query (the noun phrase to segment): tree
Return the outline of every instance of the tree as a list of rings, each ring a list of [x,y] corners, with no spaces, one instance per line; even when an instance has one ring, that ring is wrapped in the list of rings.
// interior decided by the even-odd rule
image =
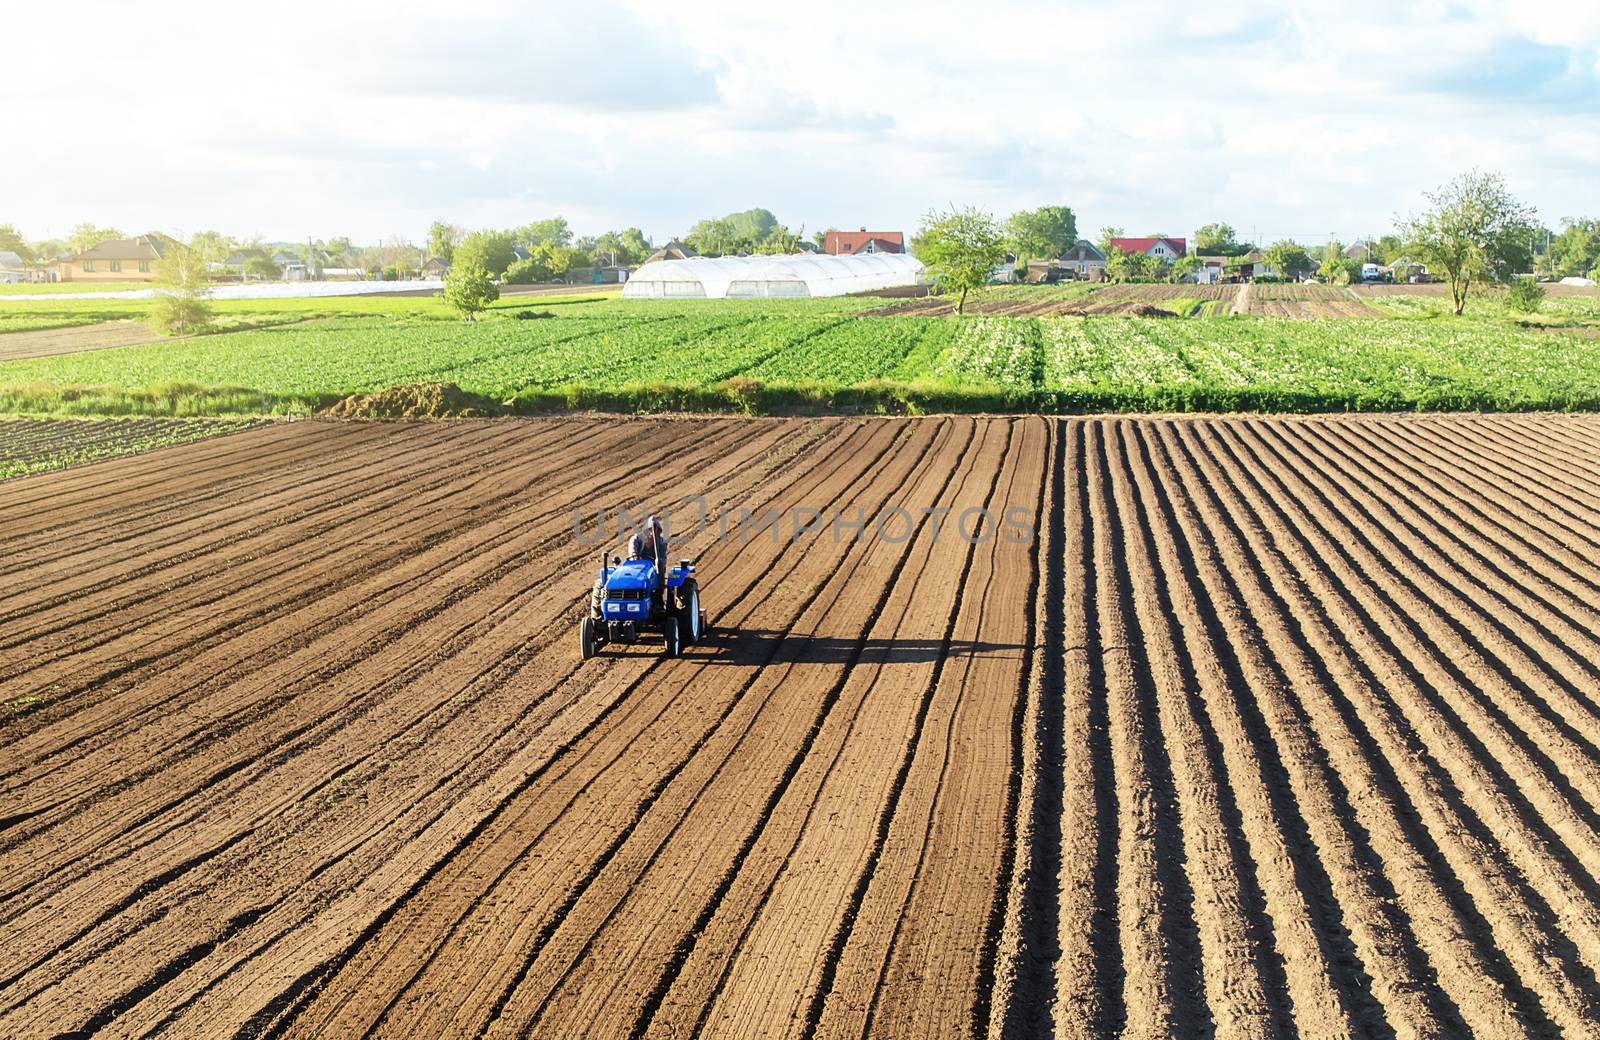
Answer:
[[[537,246],[547,244],[564,247],[573,244],[573,235],[565,218],[558,216],[532,222],[517,229],[513,233],[514,244],[520,245],[531,252]]]
[[[632,267],[639,264],[654,251],[653,245],[639,228],[634,227],[616,231],[606,231],[596,238],[590,253],[597,265],[608,261],[616,266]]]
[[[533,259],[547,274],[542,280],[559,280],[575,267],[588,265],[589,258],[585,253],[578,249],[553,242],[546,242],[535,247],[531,250]]]
[[[229,257],[237,246],[234,239],[213,229],[194,233],[189,242],[190,248],[200,253],[204,261],[210,263],[221,263]]]
[[[684,237],[683,241],[705,256],[720,256],[754,252],[778,224],[776,217],[768,210],[759,207],[718,218],[711,218],[698,222]]]
[[[443,293],[445,299],[460,312],[464,320],[471,321],[492,302],[499,298],[499,289],[488,270],[476,256],[470,254],[456,258],[446,275]]]
[[[1070,206],[1047,206],[1030,211],[1022,211],[1012,215],[1007,224],[1007,236],[1020,264],[1029,259],[1053,259],[1059,257],[1077,242],[1076,219]]]
[[[484,230],[470,233],[455,247],[452,268],[457,264],[465,262],[479,266],[493,278],[500,278],[516,259],[515,242],[512,233]]]
[[[244,267],[245,276],[251,276],[263,280],[276,280],[282,276],[282,271],[269,255],[258,254],[247,258]]]
[[[204,255],[199,249],[175,241],[167,243],[166,252],[157,263],[153,295],[149,312],[149,322],[156,330],[169,335],[193,335],[206,331],[210,325],[212,311],[208,301],[210,289]]]
[[[1204,225],[1195,231],[1195,251],[1203,255],[1222,256],[1236,255],[1234,251],[1238,246],[1235,229],[1226,223],[1217,222]]]
[[[99,228],[90,223],[80,223],[68,234],[67,243],[72,252],[77,253],[88,251],[104,241],[126,237],[122,231],[113,227]]]
[[[1108,256],[1112,248],[1111,239],[1124,237],[1126,233],[1124,228],[1108,226],[1101,229],[1098,244],[1100,251]]]
[[[1182,281],[1185,276],[1197,274],[1201,267],[1201,262],[1199,254],[1190,252],[1174,261],[1169,271],[1169,277],[1171,281],[1176,282]]]
[[[1106,277],[1119,281],[1140,281],[1153,279],[1158,269],[1160,263],[1156,258],[1141,252],[1128,253],[1114,246],[1107,249]]]
[[[791,233],[786,225],[774,224],[761,239],[756,242],[753,252],[765,255],[786,255],[797,251],[799,241],[803,233],[803,227],[800,233]]]
[[[68,243],[62,239],[43,239],[30,242],[29,247],[36,259],[45,260],[67,254],[69,250]]]
[[[1291,240],[1283,240],[1276,243],[1264,252],[1264,257],[1269,267],[1284,277],[1295,278],[1310,271],[1315,266],[1306,250]]]
[[[1533,277],[1521,277],[1514,280],[1507,295],[1506,305],[1509,309],[1522,313],[1532,313],[1538,310],[1546,295],[1546,291]]]
[[[549,280],[548,273],[536,260],[530,258],[513,262],[508,268],[504,275],[502,280],[505,284],[516,285],[530,285]]]
[[[395,268],[397,278],[403,273],[416,271],[421,264],[420,249],[403,236],[398,235],[388,240],[380,240],[377,245],[364,247],[358,251],[357,265],[375,277],[387,267]]]
[[[1483,281],[1514,263],[1516,250],[1530,248],[1534,211],[1511,196],[1500,173],[1480,173],[1475,170],[1463,174],[1426,197],[1433,208],[1400,224],[1400,232],[1409,244],[1409,249],[1433,271],[1443,273],[1450,287],[1455,315],[1463,313],[1473,281]]]
[[[1005,261],[1005,243],[999,227],[991,215],[975,208],[957,209],[953,207],[947,212],[931,211],[926,215],[916,236],[915,253],[928,270],[938,291],[948,293],[959,292],[957,314],[963,313],[968,292],[988,284],[993,278],[995,267]]]
[[[442,221],[435,221],[429,226],[427,250],[430,258],[436,257],[448,263],[452,260],[455,248],[462,242],[466,235],[466,231],[458,226]]]
[[[27,244],[22,234],[14,225],[6,224],[0,224],[0,251],[15,252],[24,262],[32,262],[36,257],[34,252]]]
[[[1342,243],[1335,240],[1329,242],[1324,249],[1321,261],[1317,269],[1318,276],[1331,285],[1343,285],[1360,279],[1360,264],[1344,255]]]
[[[356,251],[348,236],[337,236],[327,241],[326,251],[330,260],[334,261],[334,266],[343,267],[349,267],[351,259]]]
[[[814,244],[819,252],[825,251],[828,235],[839,229],[830,227],[815,233],[812,240]]]
[[[1600,263],[1600,219],[1563,217],[1561,233],[1551,237],[1546,252],[1548,273],[1556,277],[1577,276],[1584,275]]]

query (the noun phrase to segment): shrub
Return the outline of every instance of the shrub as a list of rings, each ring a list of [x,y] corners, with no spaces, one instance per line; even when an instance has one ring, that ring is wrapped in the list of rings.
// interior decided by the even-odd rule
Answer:
[[[490,303],[499,298],[499,289],[483,266],[477,260],[458,258],[446,276],[443,293],[445,300],[458,310],[466,320],[470,321]]]
[[[400,271],[397,265],[390,264],[383,267],[381,273],[381,279],[385,281],[398,281],[400,278]]]
[[[1546,289],[1531,277],[1520,277],[1513,282],[1508,292],[1506,305],[1509,309],[1521,313],[1532,313],[1538,310],[1546,295]]]

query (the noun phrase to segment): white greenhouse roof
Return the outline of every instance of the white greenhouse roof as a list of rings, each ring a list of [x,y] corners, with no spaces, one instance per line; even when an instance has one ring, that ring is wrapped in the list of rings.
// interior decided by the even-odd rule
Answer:
[[[642,265],[623,286],[624,298],[746,298],[831,296],[924,283],[924,266],[909,254],[876,253],[844,256],[806,254],[661,260]]]

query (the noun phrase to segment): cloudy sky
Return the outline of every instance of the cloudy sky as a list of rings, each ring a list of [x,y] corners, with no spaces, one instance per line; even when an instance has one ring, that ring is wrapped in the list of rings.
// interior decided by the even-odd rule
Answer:
[[[419,237],[435,217],[470,226],[509,226],[559,212],[581,232],[633,225],[662,240],[705,216],[764,205],[793,227],[913,228],[929,207],[973,203],[1000,214],[1045,203],[1071,204],[1085,234],[1107,225],[1179,235],[1218,219],[1259,240],[1381,234],[1427,190],[1469,166],[1499,169],[1547,222],[1600,210],[1600,4],[1592,0],[1323,3],[1133,0],[909,4],[822,0],[787,5],[728,0],[562,3],[281,0],[268,4],[115,1],[71,5],[13,4],[4,16],[10,95],[0,112],[0,218],[35,238],[63,234],[76,222],[186,233],[205,228],[272,239]]]

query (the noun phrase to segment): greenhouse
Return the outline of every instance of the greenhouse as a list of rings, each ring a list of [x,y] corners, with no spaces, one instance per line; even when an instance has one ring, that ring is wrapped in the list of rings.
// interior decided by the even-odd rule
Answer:
[[[876,253],[848,256],[800,254],[789,255],[705,258],[655,261],[642,266],[624,283],[623,296],[627,298],[776,298],[825,297],[925,283],[925,267],[910,254]]]

